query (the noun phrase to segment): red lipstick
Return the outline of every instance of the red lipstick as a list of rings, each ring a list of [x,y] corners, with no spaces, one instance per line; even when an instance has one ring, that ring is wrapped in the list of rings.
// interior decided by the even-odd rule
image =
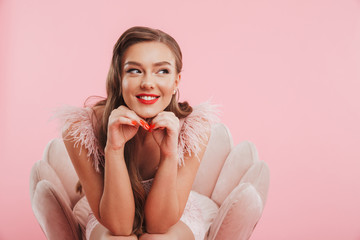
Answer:
[[[156,102],[158,100],[159,96],[154,94],[140,94],[135,96],[137,97],[137,98],[139,102],[140,102],[144,104],[152,104]]]

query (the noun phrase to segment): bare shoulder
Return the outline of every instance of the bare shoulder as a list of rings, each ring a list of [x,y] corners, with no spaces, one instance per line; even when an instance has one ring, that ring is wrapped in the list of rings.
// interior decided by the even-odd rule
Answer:
[[[211,128],[209,124],[208,126],[204,128],[204,130],[203,134],[200,135],[198,140],[199,142],[199,147],[197,153],[191,152],[193,153],[186,153],[184,156],[184,166],[188,165],[193,166],[199,166],[202,159],[206,149],[207,148],[211,133]]]
[[[101,159],[101,148],[98,142],[98,131],[100,126],[101,128],[102,116],[104,107],[100,106],[96,106],[91,108],[89,107],[78,110],[75,110],[81,114],[74,113],[73,116],[67,125],[64,125],[62,136],[66,147],[73,163],[75,165],[79,163],[90,162],[92,166],[93,163],[98,173],[100,168],[98,166]]]
[[[89,136],[84,136],[84,133],[80,131],[75,123],[68,126],[68,128],[63,130],[62,135],[63,141],[65,145],[67,151],[73,165],[79,177],[80,182],[83,183],[85,179],[81,179],[84,175],[83,172],[90,173],[91,176],[99,175],[97,171],[96,171],[94,167],[94,163],[92,158],[92,154],[89,153],[89,151],[95,151],[92,149],[88,149],[85,147],[87,141],[93,141],[91,140],[85,139]]]

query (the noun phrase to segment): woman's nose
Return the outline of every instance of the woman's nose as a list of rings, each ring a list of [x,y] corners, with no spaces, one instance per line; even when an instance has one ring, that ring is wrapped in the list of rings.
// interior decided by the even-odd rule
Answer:
[[[154,81],[153,76],[148,75],[144,75],[144,77],[142,79],[140,87],[143,88],[147,89],[151,89],[154,88]]]

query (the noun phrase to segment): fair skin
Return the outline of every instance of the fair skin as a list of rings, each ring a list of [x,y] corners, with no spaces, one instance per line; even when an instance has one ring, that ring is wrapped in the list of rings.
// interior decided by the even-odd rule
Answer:
[[[180,128],[179,121],[173,112],[164,111],[178,86],[181,77],[175,67],[175,58],[172,52],[165,44],[157,42],[141,42],[128,48],[123,58],[122,87],[123,98],[127,106],[121,106],[113,110],[109,118],[107,143],[105,150],[105,157],[106,163],[103,175],[96,173],[91,162],[87,160],[87,150],[81,147],[74,147],[73,142],[64,140],[66,146],[91,208],[95,216],[100,222],[92,232],[91,239],[137,239],[137,237],[131,234],[135,208],[131,185],[124,158],[124,147],[126,142],[134,137],[139,144],[139,155],[136,161],[142,179],[155,178],[145,203],[146,234],[142,235],[139,239],[195,239],[189,227],[180,221],[199,166],[199,160],[194,156],[185,156],[185,165],[179,168],[177,147]],[[201,159],[207,146],[203,146],[198,156]],[[102,109],[95,109],[95,113],[101,113]],[[150,126],[145,119],[152,119]]]

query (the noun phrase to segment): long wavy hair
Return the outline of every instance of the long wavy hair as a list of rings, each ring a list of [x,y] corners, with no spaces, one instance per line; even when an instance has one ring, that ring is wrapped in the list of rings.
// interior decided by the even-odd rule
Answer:
[[[95,132],[101,150],[105,149],[107,138],[108,119],[112,111],[122,105],[126,105],[123,98],[122,91],[122,81],[123,57],[127,49],[131,46],[137,43],[154,41],[166,44],[172,52],[175,58],[175,67],[178,74],[182,71],[182,54],[179,46],[175,39],[163,31],[146,27],[136,26],[127,30],[120,36],[113,49],[113,54],[110,68],[107,77],[106,86],[107,98],[97,102],[94,107],[99,106],[103,107],[102,117],[96,120],[97,124]],[[135,156],[136,142],[134,137],[125,144],[124,156],[130,179],[135,201],[135,216],[133,226],[133,233],[140,236],[144,231],[144,208],[146,197],[145,192],[141,183],[142,180],[135,162]],[[189,115],[192,111],[192,107],[186,102],[178,102],[178,92],[173,95],[169,105],[163,110],[173,112],[179,118],[183,118]]]

